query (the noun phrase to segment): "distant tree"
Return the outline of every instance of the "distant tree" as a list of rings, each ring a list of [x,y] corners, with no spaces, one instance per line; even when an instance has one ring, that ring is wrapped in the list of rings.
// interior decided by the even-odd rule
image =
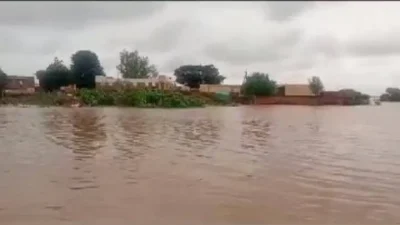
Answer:
[[[396,88],[390,87],[386,89],[386,93],[382,94],[380,98],[382,102],[383,101],[392,101],[396,102],[400,101],[400,89],[398,88]]]
[[[370,96],[366,94],[360,92],[353,89],[342,89],[338,92],[345,96],[351,98],[351,104],[356,105],[365,104],[369,104]]]
[[[268,73],[255,72],[248,76],[246,75],[244,82],[242,85],[242,91],[244,95],[251,96],[270,96],[276,93],[276,91],[277,85],[275,81],[270,79]]]
[[[7,75],[0,67],[0,99],[3,95],[4,89],[7,83]]]
[[[154,77],[158,76],[158,72],[155,66],[155,65],[149,63],[149,61],[148,57],[142,56],[139,55],[138,51],[130,52],[126,51],[128,50],[123,50],[120,54],[120,64],[116,67],[119,72],[121,73],[123,78],[143,78]]]
[[[35,75],[36,77],[39,81],[39,83],[41,79],[43,79],[46,73],[46,70],[39,70],[35,72]]]
[[[72,62],[71,67],[71,71],[73,79],[73,83],[76,84],[76,88],[95,88],[96,84],[95,83],[95,77],[98,75],[105,76],[103,68],[101,65],[97,55],[95,53],[88,50],[80,50],[71,56],[71,60]]]
[[[318,76],[313,76],[308,80],[309,84],[309,87],[311,91],[314,95],[319,96],[324,90],[324,86],[321,80]]]
[[[47,70],[40,70],[35,73],[36,76],[39,80],[39,84],[41,88],[45,91],[50,91],[59,90],[61,87],[69,85],[72,82],[70,70],[64,65],[62,60],[60,60],[56,57],[55,57],[53,62],[45,69]]]
[[[220,74],[218,69],[213,65],[185,65],[175,69],[174,74],[176,77],[176,82],[187,86],[191,88],[199,88],[201,84],[220,84],[224,81],[225,77]]]

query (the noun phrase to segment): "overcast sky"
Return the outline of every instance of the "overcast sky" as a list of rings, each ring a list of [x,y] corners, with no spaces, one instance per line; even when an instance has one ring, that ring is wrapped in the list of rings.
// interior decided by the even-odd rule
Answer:
[[[246,69],[250,72],[257,71],[269,73],[271,77],[281,83],[305,83],[310,76],[320,76],[328,90],[347,87],[353,88],[372,94],[380,94],[388,86],[400,86],[400,2],[0,2],[0,67],[9,75],[32,75],[36,70],[44,69],[56,55],[69,65],[71,54],[78,50],[92,50],[97,54],[108,76],[117,76],[116,66],[119,61],[119,52],[123,49],[138,50],[140,54],[148,56],[162,74],[172,75],[174,69],[183,64],[214,64],[227,79],[224,83],[241,83]]]

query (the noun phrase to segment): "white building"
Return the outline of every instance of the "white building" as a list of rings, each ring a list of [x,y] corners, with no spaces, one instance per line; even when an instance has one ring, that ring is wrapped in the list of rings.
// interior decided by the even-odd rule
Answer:
[[[110,85],[110,86],[116,83],[117,82],[128,84],[128,83],[136,87],[140,86],[141,87],[162,87],[169,88],[176,85],[175,84],[175,83],[171,78],[164,75],[161,75],[157,77],[145,78],[140,78],[134,79],[136,78],[126,78],[128,79],[122,78],[118,78],[102,76],[96,76],[95,79],[96,84],[103,86],[104,85]]]

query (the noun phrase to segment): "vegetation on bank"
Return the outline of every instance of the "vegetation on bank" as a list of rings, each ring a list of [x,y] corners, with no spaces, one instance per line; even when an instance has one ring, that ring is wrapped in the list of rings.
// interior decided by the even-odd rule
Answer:
[[[75,105],[80,106],[122,106],[129,107],[152,108],[181,108],[204,107],[206,104],[211,105],[218,105],[219,103],[214,96],[198,95],[175,91],[167,91],[142,89],[138,90],[134,89],[118,90],[88,89],[80,89],[77,93],[71,94],[60,92],[39,92],[32,95],[20,95],[6,96],[0,99],[0,105],[27,105],[50,106],[71,106]]]
[[[79,50],[71,56],[71,64],[68,68],[63,61],[56,57],[45,69],[36,71],[35,75],[39,82],[40,92],[29,96],[7,96],[1,99],[1,104],[53,105],[68,105],[75,104],[95,106],[115,105],[120,106],[181,108],[188,107],[203,107],[205,104],[212,105],[229,104],[232,100],[219,98],[215,93],[211,95],[198,93],[187,92],[185,93],[177,90],[171,91],[167,91],[144,89],[138,89],[114,88],[114,90],[105,90],[101,88],[96,88],[95,76],[105,76],[104,70],[96,53],[88,50]],[[158,71],[154,64],[151,64],[148,57],[139,55],[138,51],[131,51],[123,50],[120,54],[120,63],[115,67],[124,78],[148,78],[158,76]],[[177,78],[177,83],[185,84],[191,87],[197,87],[201,84],[219,84],[226,78],[219,74],[218,70],[215,66],[211,65],[183,65],[176,69],[174,74]],[[0,93],[2,94],[7,81],[7,74],[0,70]],[[62,93],[61,88],[70,85],[76,85],[78,92],[73,94]]]
[[[0,67],[0,98],[1,98],[3,94],[4,88],[7,82],[7,75]]]
[[[269,75],[266,73],[257,72],[253,72],[250,76],[245,75],[245,79],[243,84],[242,87],[242,91],[245,96],[271,96],[275,94],[277,89],[277,85],[275,81],[269,78]]]
[[[318,76],[313,76],[308,80],[309,86],[309,87],[312,93],[316,96],[320,96],[321,94],[324,90],[324,86],[321,80]]]
[[[79,89],[95,89],[95,76],[105,76],[104,70],[96,53],[88,50],[79,50],[71,56],[72,65],[68,68],[60,58],[55,57],[53,61],[46,69],[37,71],[35,74],[39,82],[41,89],[46,92],[59,91],[61,87],[74,84]],[[208,65],[184,65],[177,68],[174,73],[176,77],[176,82],[182,84],[186,85],[192,88],[198,88],[200,84],[221,84],[226,77],[219,74],[219,71],[213,64]],[[155,65],[151,64],[148,57],[139,55],[139,51],[131,51],[123,50],[120,54],[120,62],[116,68],[123,78],[148,78],[158,76],[158,71]]]
[[[338,91],[338,92],[345,96],[349,98],[349,100],[348,104],[351,105],[366,105],[370,104],[370,96],[361,92],[357,91],[353,89],[342,89]]]
[[[382,101],[391,102],[400,102],[400,89],[398,88],[397,88],[390,87],[386,89],[386,93],[385,93],[380,96],[380,100]]]
[[[211,65],[187,65],[181,66],[174,71],[174,75],[176,76],[176,82],[180,84],[185,85],[191,88],[199,88],[201,84],[221,84],[225,80],[224,76],[220,75],[219,71],[214,65],[210,64]]]
[[[137,107],[152,108],[156,107],[165,108],[180,108],[197,107],[201,107],[205,106],[205,101],[197,97],[193,96],[185,95],[179,92],[173,91],[166,91],[149,89],[145,89],[131,90],[133,89],[122,90],[108,91],[100,89],[80,89],[77,95],[80,100],[86,105],[91,106],[124,106]]]
[[[63,61],[56,57],[46,68],[35,73],[40,85],[41,93],[34,94],[33,96],[15,97],[6,96],[1,103],[16,102],[17,97],[21,99],[21,104],[30,103],[48,105],[63,105],[76,102],[86,105],[110,105],[144,107],[197,107],[206,105],[226,105],[235,102],[251,102],[255,96],[273,96],[277,94],[277,84],[267,73],[255,72],[248,76],[246,75],[242,87],[243,98],[227,93],[216,93],[218,94],[192,92],[151,90],[147,89],[121,89],[110,91],[96,88],[95,76],[106,76],[97,54],[88,50],[79,50],[71,56],[71,66],[66,66]],[[200,84],[221,84],[225,78],[214,65],[181,65],[174,72],[177,83],[185,85],[191,88],[199,88]],[[139,55],[138,51],[130,51],[124,50],[119,55],[120,61],[116,68],[123,78],[148,78],[158,76],[158,71],[154,64],[151,64],[148,57]],[[340,91],[351,98],[351,104],[363,104],[369,100],[369,96],[351,89],[346,89]],[[324,90],[324,85],[319,77],[312,77],[309,81],[309,87],[316,96],[321,96]],[[388,88],[386,94],[382,95],[381,100],[400,101],[400,90],[396,88]],[[72,84],[76,85],[78,92],[73,95],[60,94],[60,88]],[[7,80],[7,74],[0,69],[0,99],[3,95],[3,90]]]

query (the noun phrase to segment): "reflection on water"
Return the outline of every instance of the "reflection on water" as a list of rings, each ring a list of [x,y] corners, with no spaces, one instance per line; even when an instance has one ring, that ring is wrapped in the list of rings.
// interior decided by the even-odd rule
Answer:
[[[197,220],[199,224],[263,224],[268,223],[299,224],[366,223],[371,224],[394,223],[399,222],[400,198],[398,194],[400,183],[400,153],[398,149],[400,141],[396,134],[400,123],[396,118],[400,105],[394,104],[385,104],[379,107],[316,107],[286,106],[215,108],[177,110],[106,108],[86,108],[78,109],[56,108],[20,108],[6,107],[0,108],[0,222],[6,224],[74,224],[78,223],[95,224],[126,224],[132,221],[142,224],[166,223],[171,224],[187,224]]]

